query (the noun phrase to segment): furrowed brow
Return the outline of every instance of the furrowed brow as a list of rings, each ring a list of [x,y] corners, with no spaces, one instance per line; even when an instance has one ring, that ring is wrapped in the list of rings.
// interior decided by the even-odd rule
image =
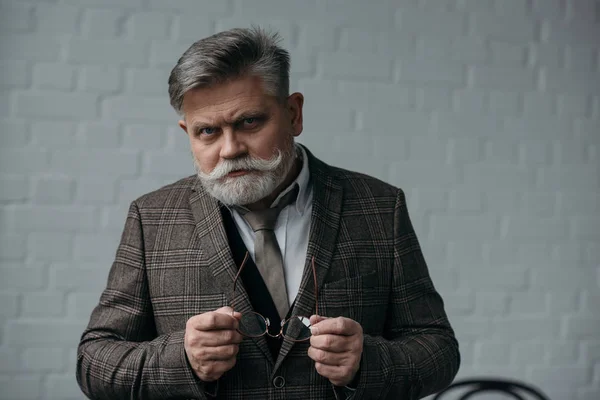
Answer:
[[[192,125],[192,128],[191,128],[193,132],[198,133],[203,129],[206,128],[214,128],[215,126],[211,124],[203,122],[199,122],[201,123],[196,123]]]
[[[232,122],[234,123],[232,124],[238,123],[244,120],[245,119],[251,118],[266,117],[268,113],[264,110],[260,109],[255,109],[257,110],[248,110],[244,111],[236,116]]]
[[[268,112],[260,107],[255,109],[251,109],[245,110],[236,115],[232,116],[232,118],[222,121],[222,125],[235,125],[241,123],[244,119],[251,118],[265,118],[268,116]],[[204,128],[215,128],[221,125],[219,122],[205,121],[192,122],[191,128],[193,132],[197,132]]]

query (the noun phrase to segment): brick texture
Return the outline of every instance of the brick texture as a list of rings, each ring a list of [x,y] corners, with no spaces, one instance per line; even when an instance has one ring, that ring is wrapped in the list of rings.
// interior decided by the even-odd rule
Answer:
[[[305,94],[305,130],[299,140],[327,162],[370,174],[402,187],[436,287],[442,293],[464,357],[458,378],[485,375],[519,378],[542,388],[552,399],[591,400],[600,397],[600,40],[600,3],[596,0],[408,0],[369,2],[358,0],[222,0],[0,0],[0,399],[84,399],[75,382],[75,349],[81,333],[105,283],[130,200],[194,171],[186,139],[168,102],[167,77],[178,58],[191,43],[220,29],[257,23],[279,30],[292,55],[292,88]]]

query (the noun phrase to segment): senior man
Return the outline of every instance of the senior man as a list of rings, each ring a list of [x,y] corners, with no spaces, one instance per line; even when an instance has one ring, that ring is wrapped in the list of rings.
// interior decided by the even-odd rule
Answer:
[[[289,92],[290,54],[278,45],[278,36],[256,28],[224,31],[194,43],[177,62],[168,80],[171,104],[182,117],[179,124],[188,137],[197,173],[132,201],[108,281],[78,346],[77,379],[82,391],[92,399],[214,399],[417,399],[445,388],[456,375],[460,362],[458,344],[444,309],[444,302],[434,287],[408,214],[404,191],[372,177],[328,165],[293,140],[303,131],[303,95]]]

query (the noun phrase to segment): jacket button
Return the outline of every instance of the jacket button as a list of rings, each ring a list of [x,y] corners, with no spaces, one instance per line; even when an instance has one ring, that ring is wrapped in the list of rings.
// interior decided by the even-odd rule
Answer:
[[[280,388],[284,387],[285,383],[285,379],[281,376],[276,376],[273,380],[273,384],[276,388]]]

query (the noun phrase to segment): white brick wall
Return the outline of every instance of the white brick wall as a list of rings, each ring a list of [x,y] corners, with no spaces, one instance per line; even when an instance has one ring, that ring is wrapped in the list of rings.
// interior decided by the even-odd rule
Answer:
[[[187,144],[167,100],[167,75],[181,53],[195,40],[221,29],[258,22],[279,29],[292,53],[293,89],[304,91],[306,129],[300,140],[328,162],[378,176],[407,190],[411,213],[435,282],[443,296],[461,345],[463,360],[459,376],[498,375],[522,379],[542,387],[553,399],[588,400],[600,398],[600,5],[597,0],[337,0],[282,1],[264,0],[0,0],[0,399],[82,399],[74,378],[74,349],[106,279],[129,202],[137,196],[193,172]]]

